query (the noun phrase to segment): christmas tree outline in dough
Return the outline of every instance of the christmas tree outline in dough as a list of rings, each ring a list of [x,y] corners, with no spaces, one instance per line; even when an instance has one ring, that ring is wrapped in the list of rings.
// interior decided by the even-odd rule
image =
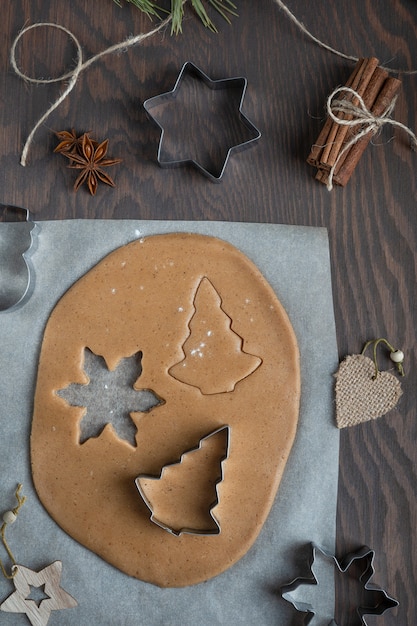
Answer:
[[[140,495],[151,513],[150,521],[166,531],[176,536],[183,534],[210,535],[218,535],[221,531],[221,526],[213,511],[219,503],[218,488],[224,478],[224,469],[223,465],[229,456],[230,440],[230,427],[226,425],[219,428],[200,439],[197,447],[188,450],[181,455],[180,459],[164,466],[158,476],[142,474],[135,479],[135,483]],[[201,469],[201,465],[196,457],[199,453],[204,455],[204,447],[209,443],[214,442],[215,438],[219,441],[224,453],[216,455],[216,466],[220,473],[213,481],[209,476],[205,477],[211,488],[214,496],[213,501],[207,506],[204,512],[208,525],[196,527],[185,524],[173,524],[159,517],[157,512],[158,506],[158,497],[154,498],[147,496],[153,485],[161,486],[161,481],[166,480],[170,472],[177,472],[185,469],[186,479],[185,485],[180,482],[178,486],[167,485],[165,506],[168,516],[175,515],[176,502],[172,506],[172,501],[176,499],[175,493],[184,496],[184,491],[191,490],[198,499],[198,489],[192,475],[190,476],[189,468],[184,467],[188,460],[193,457],[194,468]],[[207,492],[202,495],[207,499]]]
[[[188,323],[189,333],[182,347],[184,358],[169,368],[168,373],[178,381],[198,388],[204,396],[234,391],[236,384],[251,375],[262,363],[262,359],[243,350],[244,339],[232,329],[233,320],[223,308],[221,297],[212,283],[207,277],[203,277],[197,287],[193,302],[194,312]],[[231,347],[225,350],[225,345]]]

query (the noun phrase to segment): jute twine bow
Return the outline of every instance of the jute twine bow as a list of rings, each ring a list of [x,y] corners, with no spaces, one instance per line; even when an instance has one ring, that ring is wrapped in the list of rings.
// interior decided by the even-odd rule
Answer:
[[[402,123],[395,120],[390,117],[395,107],[396,96],[392,101],[384,112],[380,116],[375,116],[366,106],[363,99],[354,89],[347,87],[338,87],[328,96],[327,103],[327,112],[329,116],[335,123],[352,128],[360,126],[361,128],[344,146],[330,170],[327,185],[329,192],[333,187],[333,177],[340,159],[352,146],[360,141],[362,137],[370,133],[374,135],[380,131],[384,125],[388,124],[401,129],[409,135],[411,139],[411,148],[417,152],[417,136],[412,130]],[[344,97],[340,99],[336,98],[336,95],[350,93],[357,100],[358,104]],[[337,117],[336,113],[341,113],[349,116],[349,120]]]

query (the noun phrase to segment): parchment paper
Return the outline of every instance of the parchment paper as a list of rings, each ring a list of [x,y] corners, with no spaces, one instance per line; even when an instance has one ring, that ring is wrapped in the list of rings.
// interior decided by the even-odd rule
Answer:
[[[22,307],[0,313],[0,427],[0,513],[15,505],[14,488],[21,481],[27,500],[14,526],[8,528],[8,539],[18,563],[37,570],[58,559],[63,561],[62,587],[78,600],[78,607],[51,613],[49,624],[103,626],[189,626],[194,625],[285,626],[293,623],[296,613],[292,605],[281,598],[280,587],[297,577],[308,575],[309,543],[313,541],[329,552],[334,552],[338,468],[339,436],[333,413],[333,376],[338,364],[333,312],[327,231],[323,229],[252,223],[73,220],[38,223],[36,244],[31,255],[35,280],[31,297]],[[30,469],[29,442],[33,398],[39,352],[44,328],[51,310],[68,287],[110,251],[138,237],[173,231],[196,232],[216,236],[229,241],[256,263],[274,289],[289,315],[299,341],[302,370],[302,394],[300,422],[295,443],[273,508],[255,544],[239,562],[226,572],[205,583],[182,589],[161,589],[128,577],[109,565],[65,534],[45,512],[33,488]],[[329,616],[314,620],[315,626],[327,625],[333,615],[334,601],[334,583],[331,575],[328,581],[321,580],[321,607]],[[0,624],[16,626],[28,623],[26,616],[0,612]],[[13,584],[0,577],[0,603],[14,590]]]

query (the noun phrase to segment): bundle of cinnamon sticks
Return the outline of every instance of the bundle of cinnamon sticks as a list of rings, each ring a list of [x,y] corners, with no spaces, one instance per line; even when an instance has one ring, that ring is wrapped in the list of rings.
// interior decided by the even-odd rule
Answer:
[[[372,138],[371,131],[360,137],[356,143],[352,141],[362,130],[360,125],[352,126],[341,125],[328,116],[321,132],[310,152],[307,162],[317,168],[316,180],[328,185],[330,169],[336,164],[333,174],[332,182],[342,186],[346,185],[354,171],[365,149]],[[362,98],[367,109],[376,117],[381,116],[389,107],[398,93],[401,85],[401,81],[389,76],[387,72],[379,66],[379,60],[372,57],[359,59],[345,86],[350,88]],[[354,105],[358,106],[358,100],[350,91],[342,96]],[[340,119],[348,120],[353,119],[353,114],[338,112],[334,114]],[[344,148],[350,143],[348,149]]]

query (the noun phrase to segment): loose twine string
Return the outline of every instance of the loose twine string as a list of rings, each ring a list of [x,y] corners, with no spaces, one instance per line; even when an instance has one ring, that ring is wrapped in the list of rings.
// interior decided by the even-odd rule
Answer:
[[[13,565],[11,574],[8,574],[4,565],[0,558],[0,568],[4,576],[9,580],[13,579],[17,572],[16,565],[16,561],[14,556],[9,546],[5,536],[5,532],[9,522],[4,521],[0,529],[0,534],[2,542],[11,561]],[[22,488],[22,484],[19,484],[15,492],[15,496],[17,501],[17,506],[10,511],[15,515],[13,516],[17,516],[21,508],[26,501],[26,497],[21,495],[20,492]]]
[[[281,0],[273,0],[283,11],[287,16],[304,34],[321,47],[342,58],[356,62],[360,59],[357,57],[346,54],[330,46],[316,37],[306,28],[302,22],[298,20],[294,14],[290,10]],[[407,70],[392,68],[381,66],[386,71],[394,73],[399,73],[407,75],[417,74],[417,70]]]
[[[172,19],[171,14],[165,19],[158,26],[149,32],[129,37],[125,40],[109,47],[83,62],[83,53],[81,45],[76,36],[69,30],[63,26],[58,24],[48,22],[40,23],[36,23],[25,28],[20,32],[13,42],[10,53],[10,59],[13,69],[17,75],[25,81],[37,84],[47,84],[64,81],[70,79],[66,87],[58,98],[41,117],[37,122],[30,133],[25,143],[21,156],[20,162],[22,166],[26,166],[27,159],[29,150],[35,134],[40,126],[45,122],[50,115],[66,98],[74,88],[81,73],[91,65],[105,56],[115,52],[124,51],[133,46],[137,45],[156,34],[167,26]],[[19,42],[24,35],[29,31],[41,27],[48,27],[55,28],[62,31],[68,35],[75,45],[77,53],[76,61],[76,65],[74,69],[55,78],[43,79],[34,78],[21,71],[16,62],[16,49]]]
[[[81,73],[91,65],[105,56],[116,52],[125,51],[131,47],[139,44],[156,34],[167,26],[172,20],[171,14],[151,31],[134,36],[130,36],[125,40],[109,47],[97,54],[84,61],[82,47],[76,36],[64,26],[50,22],[36,23],[25,28],[17,35],[11,47],[10,56],[11,65],[16,74],[25,81],[37,84],[48,84],[68,80],[68,84],[61,94],[36,123],[26,141],[21,156],[20,164],[26,166],[29,150],[36,132],[52,113],[61,104],[74,88]],[[16,48],[22,37],[29,31],[41,27],[50,27],[63,31],[74,42],[77,52],[76,65],[74,69],[55,78],[45,79],[34,78],[21,71],[16,61]],[[389,119],[393,107],[382,115],[378,117],[373,116],[364,105],[354,109],[350,108],[349,112],[358,115],[355,119],[343,122],[351,126],[359,124],[365,124],[364,129],[351,140],[351,145],[359,141],[363,134],[378,132],[382,125],[388,123],[403,128],[412,138],[415,147],[417,139],[414,133],[404,125]],[[273,0],[297,27],[303,33],[319,46],[342,58],[356,62],[358,57],[346,54],[330,46],[316,37],[304,26],[281,0]],[[385,71],[406,74],[416,74],[417,70],[404,70],[389,68],[382,66]],[[335,167],[333,166],[329,176],[328,188],[332,190],[332,181]],[[350,106],[350,103],[339,103],[338,107]],[[329,103],[331,103],[335,92],[327,100],[329,111]],[[340,119],[331,114],[336,123],[341,123]],[[354,92],[355,96],[360,99],[358,94]],[[188,0],[183,0],[184,4]]]

